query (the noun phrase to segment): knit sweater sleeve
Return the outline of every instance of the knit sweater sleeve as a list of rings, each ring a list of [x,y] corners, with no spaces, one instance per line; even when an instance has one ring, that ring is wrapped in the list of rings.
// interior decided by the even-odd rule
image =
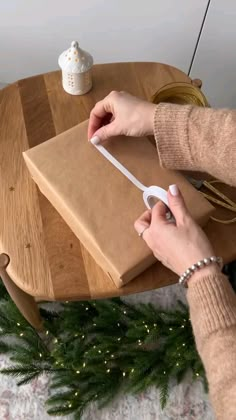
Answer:
[[[217,178],[231,185],[236,185],[236,110],[225,110],[196,107],[188,105],[184,106],[163,103],[156,106],[154,117],[154,133],[159,155],[160,161],[163,167],[171,169],[193,170],[207,172]]]
[[[226,182],[236,186],[236,111],[206,109],[189,106],[181,106],[169,104],[161,104],[156,107],[154,122],[154,132],[160,161],[163,167],[171,169],[196,170],[207,172]],[[187,296],[190,308],[190,315],[197,347],[205,368],[208,380],[210,395],[217,418],[231,420],[235,419],[236,407],[235,397],[236,393],[236,296],[226,277],[222,274],[199,277],[190,281]]]
[[[190,281],[187,296],[190,308],[190,316],[195,337],[196,345],[203,362],[208,380],[210,396],[217,419],[224,420],[231,420],[235,419],[236,407],[235,397],[236,393],[236,296],[228,280],[222,273],[218,275],[203,277]]]

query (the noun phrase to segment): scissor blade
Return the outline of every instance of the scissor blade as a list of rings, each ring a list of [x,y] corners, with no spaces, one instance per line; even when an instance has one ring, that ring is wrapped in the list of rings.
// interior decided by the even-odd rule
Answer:
[[[198,180],[192,177],[188,176],[186,177],[189,182],[197,189],[199,189],[197,190],[201,189],[202,185],[203,185],[203,181],[202,180]]]

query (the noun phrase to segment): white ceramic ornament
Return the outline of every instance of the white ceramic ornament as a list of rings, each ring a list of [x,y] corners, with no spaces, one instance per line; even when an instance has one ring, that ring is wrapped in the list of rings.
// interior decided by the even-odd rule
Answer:
[[[59,65],[62,70],[62,82],[64,90],[68,93],[74,95],[82,95],[88,92],[92,87],[91,68],[93,64],[93,59],[91,55],[87,52],[81,49],[77,41],[73,41],[70,48],[62,53],[59,57],[58,62]]]

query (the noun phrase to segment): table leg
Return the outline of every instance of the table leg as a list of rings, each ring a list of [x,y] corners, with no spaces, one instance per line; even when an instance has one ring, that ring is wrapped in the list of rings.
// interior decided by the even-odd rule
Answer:
[[[33,297],[29,295],[18,287],[12,280],[8,274],[6,270],[10,260],[9,256],[6,254],[0,254],[0,275],[7,290],[12,299],[22,314],[26,319],[34,328],[38,330],[42,330],[42,319],[41,319],[38,307]]]

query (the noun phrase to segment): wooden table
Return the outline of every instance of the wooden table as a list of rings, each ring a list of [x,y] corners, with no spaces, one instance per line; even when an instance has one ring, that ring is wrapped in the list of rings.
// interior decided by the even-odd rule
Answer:
[[[88,118],[89,114],[95,103],[113,90],[124,90],[143,98],[150,99],[154,92],[167,83],[178,81],[192,82],[184,73],[172,67],[156,63],[118,63],[114,64],[95,65],[93,69],[93,90],[84,96],[72,96],[64,92],[61,83],[61,72],[54,72],[21,80],[0,91],[0,174],[0,253],[6,253],[0,257],[0,273],[12,297],[24,315],[35,327],[40,328],[40,320],[34,298],[49,300],[77,300],[126,295],[165,286],[176,282],[176,276],[158,263],[121,289],[117,289],[114,284],[103,272],[48,201],[38,190],[27,170],[22,157],[23,151],[49,139]],[[236,225],[227,226],[209,222],[206,232],[214,244],[217,254],[223,256],[226,262],[236,258]],[[233,195],[236,200],[235,189]]]

